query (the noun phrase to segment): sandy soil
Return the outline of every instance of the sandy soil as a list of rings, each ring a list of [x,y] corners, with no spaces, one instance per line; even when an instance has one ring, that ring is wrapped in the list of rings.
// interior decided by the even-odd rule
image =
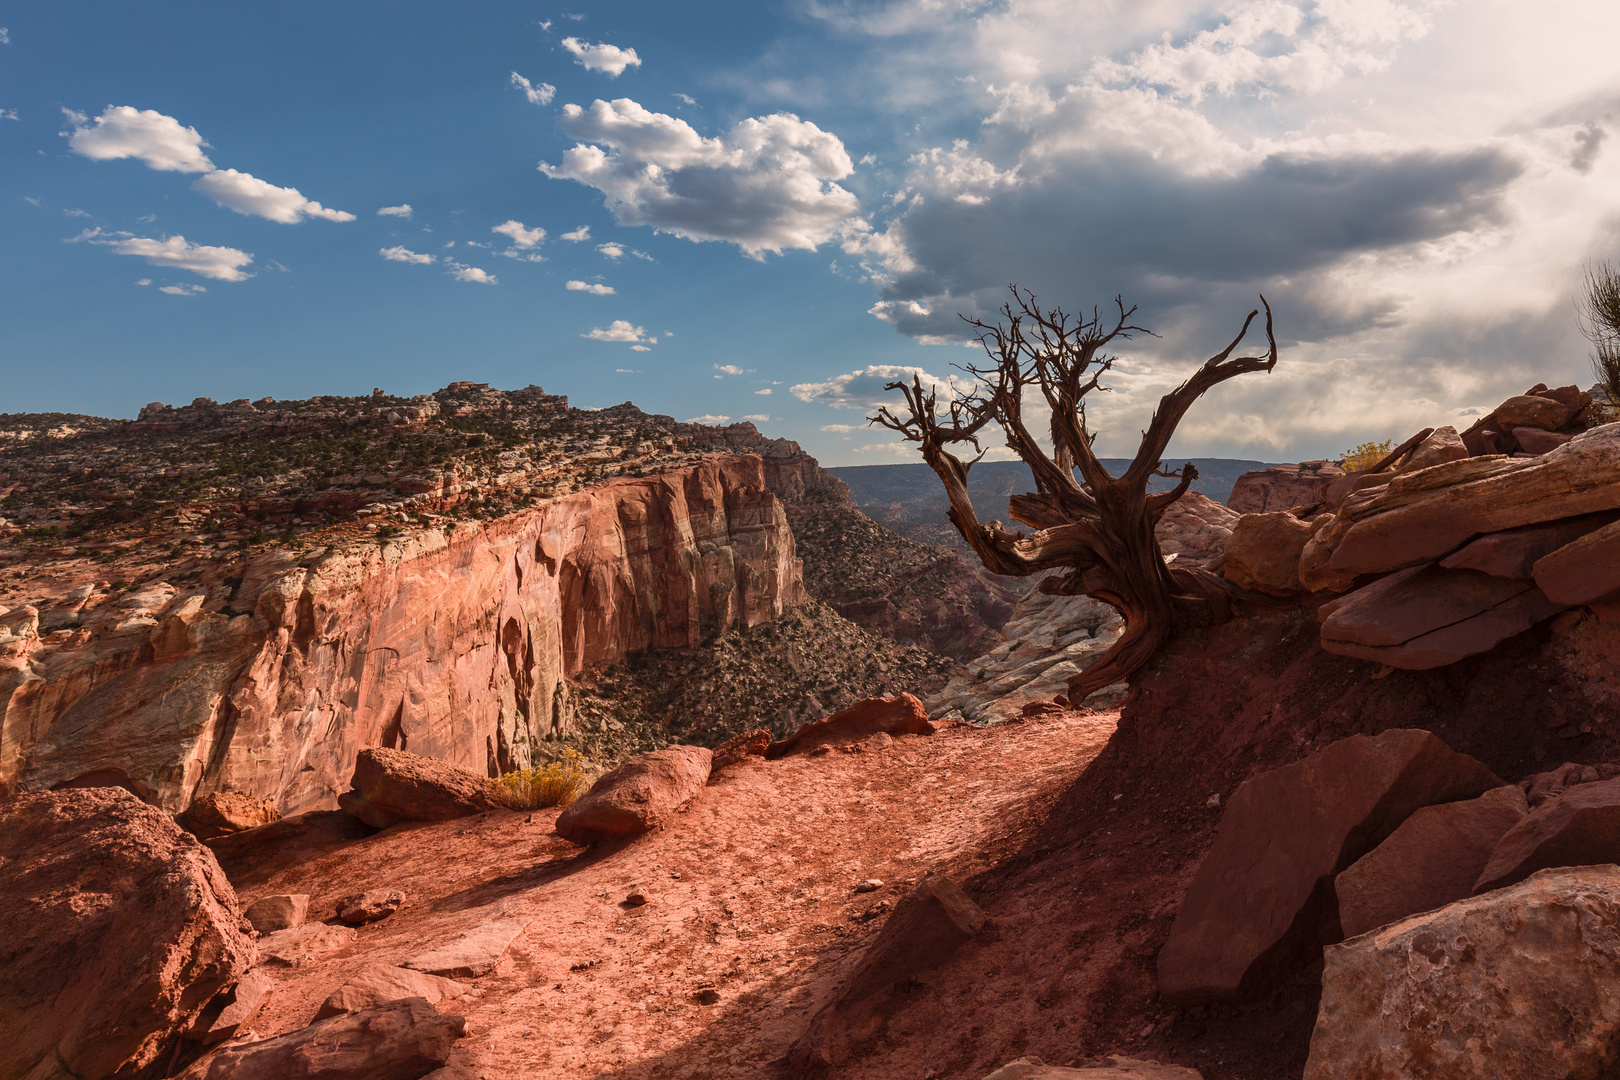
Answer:
[[[223,858],[244,903],[281,891],[311,893],[310,921],[333,919],[337,897],[366,888],[401,888],[410,898],[399,914],[360,930],[356,943],[296,969],[267,968],[278,988],[249,1026],[262,1037],[309,1024],[322,1000],[367,961],[399,962],[491,918],[533,917],[491,975],[471,981],[477,996],[439,1007],[466,1015],[470,1032],[450,1061],[458,1076],[500,1078],[575,1076],[714,1078],[777,1075],[781,1056],[855,962],[896,899],[924,874],[941,871],[968,885],[994,921],[991,929],[927,981],[876,1044],[839,1076],[978,1077],[1013,1056],[1042,1050],[1067,1064],[1081,1049],[1061,1016],[1041,1014],[1077,967],[1060,959],[1084,924],[1071,921],[1074,890],[1058,880],[997,895],[998,867],[1028,844],[1114,731],[1117,713],[1062,713],[995,728],[952,726],[931,737],[904,736],[884,750],[747,761],[723,772],[667,826],[615,850],[582,850],[550,834],[557,811],[501,812],[446,823],[400,826],[361,840],[336,821],[291,840]],[[634,885],[652,897],[643,908],[622,903]],[[886,883],[874,894],[853,891],[867,877]],[[719,994],[712,1006],[698,1003],[704,989]]]

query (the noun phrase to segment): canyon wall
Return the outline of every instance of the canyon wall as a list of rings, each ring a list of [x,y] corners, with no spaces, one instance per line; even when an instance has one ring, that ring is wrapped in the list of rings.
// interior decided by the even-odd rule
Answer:
[[[622,478],[500,518],[305,552],[278,550],[251,558],[236,578],[154,581],[120,594],[90,580],[72,598],[75,609],[19,607],[0,616],[0,793],[86,783],[120,783],[171,812],[214,790],[238,790],[272,801],[286,814],[331,806],[348,781],[357,750],[380,744],[493,773],[529,763],[534,743],[569,726],[566,677],[637,649],[691,646],[715,630],[764,622],[803,601],[800,565],[782,503],[767,489],[761,457],[739,453],[638,479]]]

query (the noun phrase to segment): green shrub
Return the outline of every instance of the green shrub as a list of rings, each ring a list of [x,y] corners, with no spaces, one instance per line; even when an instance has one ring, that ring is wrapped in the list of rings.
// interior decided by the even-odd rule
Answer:
[[[545,807],[570,805],[588,789],[592,780],[586,761],[576,750],[568,749],[556,760],[542,767],[514,771],[490,782],[492,793],[498,802],[514,810],[532,810]]]
[[[1347,471],[1354,471],[1370,469],[1390,453],[1394,446],[1392,438],[1378,442],[1367,441],[1343,453],[1343,468]]]

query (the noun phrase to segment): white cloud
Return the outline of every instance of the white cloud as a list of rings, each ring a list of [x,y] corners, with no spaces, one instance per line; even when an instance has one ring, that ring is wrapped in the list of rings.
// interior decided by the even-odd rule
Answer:
[[[768,396],[773,394],[773,391],[770,387],[754,391],[757,396]]]
[[[689,423],[714,426],[730,423],[731,417],[726,415],[704,414],[706,415],[690,418],[685,422]]]
[[[643,352],[647,352],[651,351],[648,346],[640,344],[631,346],[632,351]]]
[[[406,263],[426,265],[436,261],[436,255],[413,252],[402,246],[395,246],[379,249],[379,254],[386,260]]]
[[[884,404],[891,404],[898,399],[898,392],[884,390],[885,384],[891,382],[911,382],[914,377],[920,377],[924,388],[936,390],[943,399],[969,387],[969,382],[958,376],[936,377],[920,367],[892,365],[870,365],[864,369],[836,376],[824,382],[795,384],[789,391],[801,401],[841,408],[872,408]]]
[[[907,459],[916,457],[919,453],[914,447],[905,442],[867,444],[850,450],[856,454],[869,454]]]
[[[517,249],[534,249],[547,235],[545,230],[539,227],[529,228],[513,218],[492,228],[490,232],[508,237]]]
[[[829,424],[820,426],[820,430],[826,432],[847,433],[858,429],[859,425],[845,424]]]
[[[64,216],[75,218],[87,218],[91,216],[88,212],[77,208],[71,209],[63,209]]]
[[[556,88],[550,84],[542,82],[537,85],[514,71],[510,76],[511,84],[523,90],[528,101],[532,104],[542,106],[549,105],[554,97]]]
[[[616,290],[608,285],[600,283],[590,283],[580,280],[568,280],[565,288],[570,291],[581,291],[597,295],[614,295]]]
[[[222,206],[241,214],[262,217],[282,224],[295,224],[307,216],[338,222],[355,221],[355,214],[324,207],[318,202],[306,198],[295,188],[277,186],[235,169],[210,171],[194,182],[192,187]]]
[[[561,41],[562,47],[575,56],[577,62],[588,70],[602,72],[615,78],[629,67],[640,66],[641,61],[632,47],[623,49],[610,44],[587,44],[572,36]]]
[[[632,369],[616,368],[614,373],[640,373],[638,369]]]
[[[9,109],[0,109],[0,119],[6,119],[16,121],[20,119],[17,111],[14,107]]]
[[[619,244],[610,242],[598,245],[597,250],[605,256],[611,259],[617,259],[623,256],[625,249]]]
[[[6,27],[0,26],[0,44],[8,45],[11,43],[8,30]]]
[[[482,269],[475,267],[455,264],[452,271],[452,276],[459,281],[494,285],[498,283],[498,278]]]
[[[759,423],[771,420],[769,414],[748,414],[741,417],[741,420]]]
[[[687,106],[697,106],[696,99],[685,93],[675,93],[673,96]]]
[[[413,216],[413,208],[408,202],[399,205],[380,208],[375,212],[379,216],[390,216],[409,219]]]
[[[542,162],[539,169],[553,179],[569,179],[600,190],[620,224],[649,226],[692,240],[732,241],[755,258],[787,248],[812,249],[850,230],[859,206],[856,196],[835,183],[854,170],[839,138],[787,112],[743,120],[719,137],[705,138],[683,120],[651,111],[630,99],[596,100],[587,111],[574,103],[564,107],[558,124],[579,143],[564,153],[559,166]]]
[[[509,248],[496,253],[502,257],[522,261],[537,263],[546,261],[545,256],[537,252],[525,251],[515,248]]]
[[[138,280],[134,283],[138,286],[148,286],[152,283],[150,278],[143,278]]]
[[[178,296],[190,296],[204,293],[208,290],[204,286],[192,284],[194,285],[166,285],[159,288],[158,292]]]
[[[175,118],[150,110],[138,110],[129,106],[109,106],[88,127],[85,115],[64,109],[64,113],[75,128],[69,139],[70,151],[93,160],[139,159],[155,170],[186,172],[207,172],[215,168],[201,148],[207,144],[196,130],[182,125]]]
[[[582,225],[576,229],[560,235],[560,239],[571,242],[582,242],[590,239],[590,230],[588,225]]]
[[[713,364],[714,369],[724,374],[734,375],[738,375],[751,372],[755,369],[745,369],[737,365],[731,364],[722,365],[720,364]]]
[[[251,264],[254,257],[249,253],[229,247],[190,244],[179,234],[162,240],[138,237],[122,232],[109,233],[98,228],[84,231],[69,242],[84,242],[111,247],[116,254],[143,257],[150,265],[185,270],[216,280],[241,281],[253,276],[240,269]]]
[[[633,343],[645,340],[645,331],[643,327],[634,325],[626,320],[615,320],[606,328],[595,328],[581,336],[591,340],[610,342],[620,342]]]
[[[24,197],[24,200],[37,208],[43,208],[44,204],[42,200],[36,197]]]

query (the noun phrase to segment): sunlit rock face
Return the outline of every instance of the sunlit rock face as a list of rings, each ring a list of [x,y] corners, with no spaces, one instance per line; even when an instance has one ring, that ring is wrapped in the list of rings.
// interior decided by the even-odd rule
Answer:
[[[239,580],[154,583],[120,595],[89,579],[68,620],[52,607],[21,606],[0,616],[0,790],[31,790],[78,783],[118,784],[173,812],[208,792],[234,790],[271,801],[285,814],[335,805],[361,747],[385,745],[491,773],[528,764],[535,742],[569,728],[567,677],[639,649],[689,646],[713,631],[761,624],[803,601],[801,570],[782,504],[767,490],[760,457],[730,454],[641,478],[623,478],[492,520],[301,552],[275,550],[248,560]]]

